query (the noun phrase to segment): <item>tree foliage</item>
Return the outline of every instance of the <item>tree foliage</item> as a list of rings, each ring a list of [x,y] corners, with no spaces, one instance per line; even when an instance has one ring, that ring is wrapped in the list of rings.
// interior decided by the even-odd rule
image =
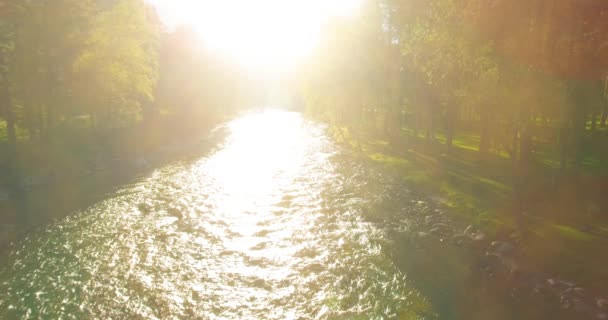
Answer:
[[[211,117],[212,110],[229,104],[233,96],[234,70],[218,58],[202,51],[198,35],[184,35],[184,30],[166,31],[154,9],[142,0],[67,0],[45,1],[13,0],[0,2],[0,120],[5,119],[12,143],[16,143],[16,130],[31,141],[48,142],[66,129],[88,128],[94,134],[110,134],[117,129],[132,127],[145,118],[151,118],[162,112],[189,114],[184,117]]]
[[[597,1],[536,1],[368,0],[364,15],[376,14],[375,18],[363,17],[359,20],[343,22],[341,28],[331,25],[327,28],[328,37],[317,53],[303,82],[310,109],[326,115],[333,115],[334,120],[359,119],[340,122],[350,126],[375,125],[380,117],[386,132],[409,130],[417,134],[421,131],[432,144],[437,133],[444,137],[449,151],[455,135],[459,132],[475,133],[480,136],[478,149],[482,157],[489,152],[505,153],[524,165],[534,161],[535,141],[553,141],[561,153],[563,165],[581,163],[581,151],[588,145],[598,143],[596,128],[606,125],[606,99],[604,77],[608,72],[606,56],[608,6]]]

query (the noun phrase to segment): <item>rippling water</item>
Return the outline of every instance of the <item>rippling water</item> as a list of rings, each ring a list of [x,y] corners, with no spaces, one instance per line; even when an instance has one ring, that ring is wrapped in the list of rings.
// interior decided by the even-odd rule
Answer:
[[[428,303],[407,281],[384,251],[382,244],[388,240],[384,231],[363,219],[361,212],[367,201],[354,181],[335,159],[339,150],[327,137],[323,126],[304,119],[296,113],[270,111],[244,116],[227,124],[230,134],[216,151],[195,161],[180,162],[157,170],[147,178],[125,187],[89,208],[30,236],[14,248],[8,264],[0,269],[0,318],[133,319],[433,319]]]

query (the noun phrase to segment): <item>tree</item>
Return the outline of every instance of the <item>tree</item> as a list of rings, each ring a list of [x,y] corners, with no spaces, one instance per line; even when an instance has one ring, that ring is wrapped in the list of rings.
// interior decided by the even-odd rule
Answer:
[[[119,0],[95,16],[91,29],[87,34],[84,48],[74,62],[74,85],[80,102],[93,117],[98,130],[102,125],[107,129],[126,126],[140,118],[143,105],[153,99],[154,90],[158,76],[157,64],[158,30],[148,17],[145,5],[141,0]]]
[[[85,35],[88,29],[87,24],[88,19],[92,13],[90,1],[60,0],[51,2],[28,2],[19,18],[19,22],[15,29],[15,47],[12,60],[11,78],[15,88],[15,98],[21,107],[22,119],[30,134],[39,138],[50,138],[58,120],[65,112],[66,107],[72,93],[70,86],[72,64],[81,51]],[[38,94],[32,95],[32,89]]]
[[[11,86],[9,77],[10,59],[14,46],[14,32],[16,15],[21,6],[17,3],[10,3],[0,2],[0,17],[4,17],[0,22],[0,117],[4,118],[6,122],[8,140],[10,148],[9,154],[13,154],[16,143],[15,116],[10,87]]]
[[[334,123],[352,126],[371,120],[369,116],[385,115],[385,123],[390,124],[386,119],[391,119],[400,103],[399,92],[399,80],[400,74],[398,58],[387,34],[383,31],[381,22],[383,18],[379,2],[369,1],[365,7],[364,16],[356,20],[346,19],[337,19],[327,26],[322,40],[306,69],[301,83],[309,111],[322,113]]]

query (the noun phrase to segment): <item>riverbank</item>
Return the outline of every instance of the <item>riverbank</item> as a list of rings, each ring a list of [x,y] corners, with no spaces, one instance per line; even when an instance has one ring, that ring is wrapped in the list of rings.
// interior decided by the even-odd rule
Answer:
[[[438,142],[431,146],[421,139],[415,139],[405,134],[391,144],[380,136],[334,127],[330,129],[335,140],[346,146],[365,160],[380,166],[390,174],[402,180],[408,188],[428,197],[433,203],[442,208],[443,217],[433,213],[419,219],[423,227],[417,232],[423,237],[430,235],[431,248],[466,246],[472,261],[451,262],[449,257],[433,256],[439,264],[458,272],[471,272],[495,278],[485,282],[483,290],[491,283],[506,296],[514,294],[541,292],[554,304],[552,313],[559,314],[560,310],[574,310],[594,320],[606,315],[605,285],[608,281],[608,272],[605,267],[608,257],[603,253],[608,242],[607,223],[600,214],[605,207],[601,184],[606,179],[600,174],[579,172],[560,177],[558,182],[546,167],[538,166],[524,185],[518,184],[512,163],[507,159],[493,156],[482,163],[466,146],[456,144],[448,157],[442,151],[446,146]],[[411,255],[408,242],[398,241],[400,249],[395,254]],[[518,197],[513,190],[515,185],[519,187],[518,192],[527,197]],[[434,250],[423,251],[448,252],[452,249]]]
[[[172,119],[168,116],[161,116],[130,129],[115,132],[102,136],[92,134],[88,131],[73,132],[55,140],[60,142],[36,143],[30,142],[19,143],[16,158],[0,163],[1,176],[0,181],[0,250],[32,229],[49,223],[87,206],[103,198],[105,194],[170,161],[204,150],[221,138],[222,133],[218,132],[214,137],[209,136],[210,130],[222,120],[216,119],[205,122],[191,123],[177,119]],[[180,127],[175,127],[174,123],[182,123]]]
[[[385,232],[362,217],[362,212],[379,197],[390,196],[377,189],[386,176],[367,171],[359,159],[350,156],[329,139],[321,123],[303,120],[297,113],[268,112],[243,116],[227,124],[228,136],[211,151],[184,161],[175,161],[109,194],[79,214],[51,225],[42,232],[33,233],[13,249],[6,266],[0,269],[0,291],[7,293],[0,301],[0,318],[48,318],[191,319],[196,318],[315,319],[438,319],[426,298],[411,286],[410,276],[399,271],[381,246],[389,240]]]

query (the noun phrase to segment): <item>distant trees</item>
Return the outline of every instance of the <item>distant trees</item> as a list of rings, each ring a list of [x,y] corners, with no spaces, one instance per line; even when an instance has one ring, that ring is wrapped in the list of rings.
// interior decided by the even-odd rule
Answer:
[[[123,124],[118,122],[136,118],[125,114],[138,114],[141,102],[152,99],[152,92],[157,76],[157,46],[160,28],[151,26],[144,3],[138,0],[126,0],[107,2],[59,0],[12,3],[8,10],[2,11],[3,71],[4,76],[2,86],[5,118],[15,117],[19,126],[27,131],[29,137],[38,140],[47,140],[52,138],[58,125],[72,117],[88,115],[93,124],[103,120],[106,129]]]
[[[605,125],[607,116],[608,32],[608,5],[598,1],[565,1],[559,2],[544,0],[525,1],[433,0],[369,0],[365,9],[367,15],[378,14],[376,18],[340,22],[346,27],[328,26],[325,45],[319,48],[316,59],[319,66],[316,74],[308,73],[304,82],[311,110],[342,119],[344,113],[367,114],[354,125],[360,125],[384,118],[385,132],[395,131],[395,123],[417,135],[421,131],[430,143],[439,134],[449,153],[456,133],[461,132],[477,135],[479,139],[478,151],[482,159],[490,152],[505,153],[523,166],[533,162],[537,142],[554,145],[553,154],[560,154],[562,166],[577,165],[582,161],[584,150],[606,148],[607,137],[597,129]],[[363,56],[366,60],[354,60]]]
[[[319,47],[302,70],[300,82],[309,110],[333,122],[350,126],[375,128],[392,138],[405,130],[416,136],[421,133],[430,144],[441,139],[449,153],[457,135],[465,131],[479,138],[477,147],[481,160],[491,153],[505,154],[521,164],[533,162],[537,142],[555,145],[553,152],[560,154],[562,166],[580,164],[586,150],[605,148],[605,128],[608,123],[608,80],[608,5],[593,0],[553,2],[548,0],[517,1],[443,0],[367,0],[359,18],[339,17],[327,25]],[[184,28],[165,33],[154,11],[141,0],[62,0],[52,1],[0,0],[0,115],[9,145],[15,145],[20,138],[45,143],[67,128],[85,128],[97,134],[111,133],[163,114],[181,115],[183,120],[214,118],[245,101],[260,101],[263,86],[235,63],[202,46],[193,31]]]
[[[171,33],[164,34],[161,39],[160,62],[160,77],[155,94],[156,98],[154,105],[157,112],[170,112],[182,116],[182,121],[186,121],[196,115],[200,126],[200,116],[205,116],[211,121],[223,113],[235,109],[240,92],[244,87],[242,80],[245,76],[244,72],[225,58],[207,49],[200,43],[198,35],[188,27],[181,27]]]
[[[73,65],[76,92],[79,93],[79,102],[88,107],[95,126],[102,126],[108,129],[125,126],[133,123],[141,118],[143,109],[154,99],[154,90],[158,76],[158,52],[160,33],[160,27],[149,17],[143,2],[136,0],[119,0],[91,20],[91,31],[85,36],[83,48]]]
[[[307,102],[312,111],[323,115],[327,120],[355,125],[366,119],[368,113],[374,108],[386,108],[390,103],[388,77],[398,75],[398,70],[392,69],[395,55],[391,58],[387,36],[383,33],[379,8],[369,7],[364,18],[353,20],[349,19],[337,20],[329,25],[316,53],[304,68],[304,76],[302,82]]]
[[[204,50],[198,35],[184,28],[166,32],[154,9],[142,0],[58,0],[54,1],[0,0],[0,146],[5,131],[8,144],[14,146],[20,140],[31,142],[45,148],[52,148],[51,142],[69,140],[76,136],[89,136],[93,139],[115,135],[118,131],[133,127],[147,119],[157,118],[161,114],[182,114],[182,119],[201,124],[232,108],[243,82],[235,78],[236,71],[233,65]],[[178,119],[164,119],[171,122]]]
[[[0,107],[0,118],[4,118],[6,122],[7,136],[10,149],[13,149],[16,143],[15,120],[16,122],[15,114],[13,108],[12,98],[10,90],[9,71],[10,56],[11,56],[14,46],[15,19],[14,14],[8,14],[19,10],[18,2],[11,5],[5,2],[0,2],[0,14],[7,17],[0,20]]]
[[[239,99],[247,99],[252,87],[246,77],[235,65],[204,49],[199,36],[185,29],[165,30],[154,9],[143,0],[0,0],[0,194],[7,192],[11,201],[7,210],[0,210],[0,222],[29,223],[30,218],[39,216],[31,212],[29,195],[34,188],[72,185],[78,179],[96,180],[96,173],[106,174],[105,169],[138,169],[152,154],[156,155],[162,147],[206,129],[233,110]]]

